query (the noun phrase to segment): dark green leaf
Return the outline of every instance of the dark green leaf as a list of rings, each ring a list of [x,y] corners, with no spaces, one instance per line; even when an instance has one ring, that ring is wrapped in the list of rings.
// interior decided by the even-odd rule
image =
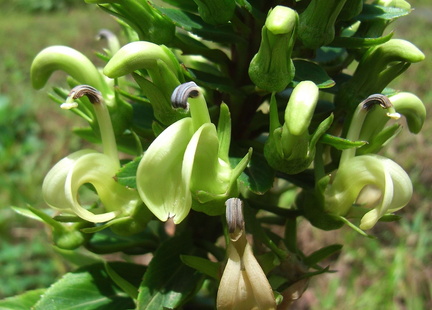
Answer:
[[[203,22],[199,16],[183,11],[176,9],[168,8],[164,8],[158,7],[159,10],[166,15],[173,21],[175,25],[185,30],[196,34],[208,40],[212,41],[228,43],[237,43],[245,40],[234,33],[230,24],[225,25],[216,27]]]
[[[45,289],[36,289],[38,290],[34,290],[23,293],[23,294],[12,297],[10,297],[0,301],[0,310],[25,310],[32,309],[32,308],[35,304],[41,297],[41,296],[45,291]]]
[[[305,258],[304,263],[308,266],[313,266],[333,254],[340,251],[341,250],[343,246],[339,244],[335,244],[320,249],[314,252],[307,257]]]
[[[388,35],[376,38],[371,38],[349,37],[336,37],[329,46],[335,47],[354,48],[368,48],[377,45],[382,44],[390,40],[393,36],[393,32],[392,32],[388,34]]]
[[[274,170],[269,166],[265,158],[260,154],[254,151],[250,162],[239,178],[240,183],[241,183],[248,188],[254,193],[261,195],[268,191],[273,185],[275,174]],[[230,162],[232,167],[234,167],[241,161],[242,157],[230,157]]]
[[[364,4],[361,14],[357,16],[357,19],[361,21],[365,21],[378,19],[390,21],[403,16],[407,15],[412,11],[406,9],[394,7],[387,7],[376,5],[368,4]]]
[[[132,254],[141,254],[151,252],[157,247],[158,239],[147,227],[143,232],[130,236],[120,236],[114,233],[109,229],[98,232],[94,235],[87,245],[87,248],[91,251],[98,254],[107,254],[121,251]]]
[[[324,69],[317,64],[313,62],[304,60],[297,59],[293,61],[295,68],[294,86],[302,81],[309,80],[313,82],[320,88],[329,88],[335,85],[335,82],[328,75]]]
[[[122,310],[130,309],[135,307],[134,301],[130,298],[115,285],[108,275],[105,270],[104,264],[101,263],[81,268],[76,271],[65,274],[62,278],[50,287],[36,304],[34,310],[55,310],[59,309],[66,310],[70,309],[91,310],[95,309],[100,310]],[[113,263],[109,266],[128,281],[136,285],[138,284],[145,270],[143,266],[127,263]]]
[[[201,285],[204,277],[201,273],[185,265],[180,259],[180,255],[190,253],[192,248],[191,236],[179,235],[167,240],[160,245],[149,265],[140,287],[139,292],[137,309],[142,310],[144,309],[148,310],[155,309],[159,310],[164,308],[173,309],[177,309],[181,307]]]
[[[359,148],[369,143],[366,141],[353,141],[343,138],[335,136],[329,134],[325,134],[320,138],[319,142],[330,145],[334,147],[339,150],[343,150],[353,148]]]
[[[116,179],[118,183],[124,186],[135,189],[137,188],[136,183],[136,173],[142,156],[136,158],[132,161],[124,165],[119,171],[116,175]]]
[[[183,263],[196,270],[204,274],[217,280],[219,280],[219,275],[220,267],[219,263],[213,262],[205,258],[189,255],[181,255],[180,257]]]

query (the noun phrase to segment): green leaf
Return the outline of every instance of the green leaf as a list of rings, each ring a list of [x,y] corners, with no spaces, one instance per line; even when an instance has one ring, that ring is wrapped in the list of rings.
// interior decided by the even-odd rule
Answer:
[[[325,134],[318,140],[322,143],[333,146],[334,147],[339,150],[343,150],[353,148],[359,148],[369,143],[366,141],[353,141],[343,138],[335,136],[329,134]]]
[[[313,266],[333,254],[340,251],[341,250],[343,246],[339,244],[335,244],[320,249],[314,252],[304,259],[304,263],[308,266]]]
[[[295,68],[294,86],[298,84],[298,83],[302,81],[309,80],[313,82],[320,88],[329,88],[335,85],[335,81],[333,81],[323,68],[317,64],[313,62],[304,60],[297,59],[293,61]]]
[[[10,297],[0,301],[0,310],[26,310],[31,309],[35,304],[41,297],[41,296],[45,291],[45,289],[38,289],[34,290],[28,291],[20,295],[14,296],[15,297]]]
[[[157,246],[158,237],[147,228],[143,232],[130,236],[120,236],[114,233],[110,229],[106,229],[95,234],[86,246],[91,251],[98,254],[106,254],[120,251],[131,254],[142,254],[154,251]]]
[[[268,164],[266,160],[263,155],[257,152],[253,152],[252,155],[251,160],[249,164],[237,180],[252,191],[253,193],[261,195],[268,191],[273,185],[274,180],[275,172]],[[241,161],[242,157],[230,157],[230,164],[234,167]]]
[[[142,156],[136,158],[132,161],[124,165],[119,171],[116,175],[116,179],[118,183],[124,186],[135,189],[137,188],[136,183],[136,175],[138,166],[142,157]]]
[[[208,276],[217,280],[219,280],[220,276],[219,278],[220,267],[219,263],[213,262],[205,258],[189,255],[181,255],[180,257],[182,262],[192,268]]]
[[[173,21],[175,25],[187,31],[189,31],[211,41],[227,43],[237,43],[245,40],[241,37],[235,34],[230,24],[225,25],[216,27],[211,25],[207,24],[201,20],[199,16],[183,11],[177,9],[167,8],[158,7],[159,10]]]
[[[336,37],[329,46],[335,47],[356,48],[368,48],[377,45],[382,44],[390,40],[393,36],[393,32],[392,32],[388,34],[388,35],[376,38],[371,38],[349,37]]]
[[[361,21],[365,21],[378,19],[390,21],[403,16],[407,15],[412,11],[406,9],[394,7],[386,7],[377,5],[365,4],[364,3],[362,13],[356,17]]]
[[[144,309],[149,310],[153,309],[158,310],[166,308],[171,309],[177,309],[181,307],[201,285],[204,277],[201,273],[185,265],[180,259],[180,255],[190,253],[192,249],[191,235],[179,235],[167,240],[160,245],[149,265],[142,282],[139,290],[138,303],[137,309],[142,310]]]
[[[104,264],[101,263],[81,268],[73,272],[67,273],[58,281],[51,286],[34,306],[34,310],[54,310],[58,309],[67,310],[71,309],[88,310],[98,309],[99,310],[108,310],[115,309],[117,310],[130,309],[135,307],[134,301],[118,288],[110,278],[105,270]],[[110,267],[132,284],[138,285],[139,282],[145,270],[144,266],[127,263],[111,263]]]

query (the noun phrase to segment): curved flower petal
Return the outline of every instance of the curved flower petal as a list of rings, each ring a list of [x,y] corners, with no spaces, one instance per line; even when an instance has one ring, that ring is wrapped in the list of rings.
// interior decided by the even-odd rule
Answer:
[[[213,195],[222,195],[227,193],[230,181],[230,177],[232,169],[229,164],[218,158],[219,143],[216,128],[213,123],[208,123],[201,126],[195,133],[190,141],[186,150],[183,162],[183,173],[184,179],[190,178],[190,188],[192,192],[207,192]]]
[[[377,155],[370,154],[354,157],[347,160],[338,170],[331,186],[326,189],[325,194],[326,198],[325,203],[325,209],[330,213],[344,216],[349,212],[353,204],[357,202],[365,202],[360,200],[360,196],[365,196],[364,191],[372,190],[380,192],[380,196],[377,200],[375,192],[372,201],[366,202],[366,207],[373,209],[364,215],[361,221],[360,228],[365,230],[372,228],[383,215],[399,210],[407,204],[411,198],[412,194],[412,184],[409,177],[403,169],[395,162],[387,158]]]
[[[66,212],[71,212],[88,221],[96,223],[109,221],[126,208],[132,207],[138,203],[138,195],[132,190],[130,190],[117,183],[113,178],[119,167],[118,164],[106,155],[90,150],[83,150],[74,153],[63,159],[52,168],[45,178],[43,185],[43,195],[45,200],[51,207],[59,209]],[[81,186],[87,183],[93,184],[96,191],[107,212],[100,214],[96,214],[86,209],[80,204],[78,192]]]
[[[171,125],[166,129],[154,140],[145,153],[138,167],[137,174],[137,186],[138,192],[143,201],[156,217],[163,221],[173,218],[174,223],[180,223],[186,216],[190,210],[192,198],[189,188],[189,184],[183,180],[182,173],[182,165],[184,153],[193,134],[192,118],[184,118]]]
[[[70,171],[73,167],[79,158],[88,154],[97,153],[97,152],[93,150],[85,149],[73,153],[67,156],[54,165],[48,173],[44,179],[42,187],[42,192],[43,198],[47,204],[53,208],[61,210],[67,212],[73,212],[70,205],[67,200],[65,192],[65,186],[66,180]]]
[[[228,246],[228,261],[223,274],[219,287],[217,298],[217,309],[276,309],[275,299],[270,285],[265,274],[253,254],[252,249],[246,239],[244,232],[237,241],[231,241]]]

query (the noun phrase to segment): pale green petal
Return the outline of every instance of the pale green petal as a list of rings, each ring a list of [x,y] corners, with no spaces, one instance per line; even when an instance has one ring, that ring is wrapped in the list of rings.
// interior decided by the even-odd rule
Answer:
[[[344,216],[349,212],[355,202],[361,203],[372,210],[364,215],[361,221],[360,228],[365,230],[373,227],[383,215],[399,210],[407,204],[411,198],[412,194],[412,184],[410,178],[402,168],[395,162],[387,158],[378,155],[370,154],[355,157],[348,159],[338,170],[332,184],[325,191],[325,210],[330,213]],[[380,196],[378,200],[376,196],[376,192],[371,196],[373,201],[364,201],[367,196],[367,191],[378,191]]]
[[[81,150],[73,153],[64,158],[57,163],[52,168],[47,174],[43,182],[42,188],[42,192],[43,198],[48,205],[53,208],[61,210],[67,212],[72,212],[71,206],[71,202],[67,200],[65,193],[65,184],[67,176],[69,172],[73,167],[76,162],[80,157],[93,153],[97,153],[96,151],[87,149],[85,150]]]
[[[187,215],[191,207],[191,194],[187,183],[183,181],[182,172],[182,164],[185,151],[190,140],[193,134],[191,118],[184,118],[171,125],[158,136],[149,147],[145,153],[138,167],[137,174],[137,187],[140,197],[156,217],[163,221],[173,218],[174,223],[180,223]]]
[[[137,193],[122,186],[116,182],[113,178],[118,169],[118,164],[109,157],[105,155],[92,150],[82,150],[69,155],[64,158],[55,165],[48,173],[44,180],[42,188],[43,197],[47,204],[54,208],[67,212],[72,213],[90,222],[105,222],[112,219],[123,210],[133,206],[137,203],[139,199]],[[102,214],[94,214],[80,205],[78,192],[80,187],[86,183],[90,183],[94,186],[101,201],[104,207],[107,212]]]
[[[137,193],[134,190],[128,189],[115,181],[114,177],[118,169],[118,163],[108,156],[100,153],[90,153],[79,158],[76,162],[66,178],[65,187],[66,198],[72,202],[71,206],[74,213],[85,220],[96,223],[109,221],[124,210],[128,210],[137,204],[139,200]],[[92,184],[95,188],[99,198],[107,212],[100,214],[95,214],[82,207],[78,199],[78,192],[80,187],[87,183]]]
[[[207,192],[213,195],[222,195],[227,192],[230,180],[231,169],[228,163],[226,163],[218,158],[218,151],[219,145],[217,133],[215,126],[211,122],[201,126],[195,133],[190,141],[186,150],[183,162],[183,180],[190,179],[190,188],[192,192]]]

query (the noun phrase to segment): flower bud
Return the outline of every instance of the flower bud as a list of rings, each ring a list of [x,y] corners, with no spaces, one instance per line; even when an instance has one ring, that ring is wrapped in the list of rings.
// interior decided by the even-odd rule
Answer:
[[[413,63],[421,61],[425,58],[424,54],[415,46],[411,43],[407,41],[399,39],[392,39],[387,42],[371,48],[365,52],[358,65],[351,79],[340,87],[340,89],[335,98],[335,104],[349,111],[353,111],[356,105],[365,98],[374,93],[381,93],[386,86],[394,79],[402,73]]]
[[[327,44],[333,41],[335,34],[335,30],[334,25],[339,14],[347,0],[329,0],[325,1],[319,0],[312,0],[304,12],[300,13],[299,32],[299,38],[306,47],[314,49]]]
[[[94,87],[98,89],[102,92],[108,88],[98,70],[88,58],[81,53],[69,47],[63,46],[51,46],[41,51],[33,60],[30,73],[33,87],[37,89],[44,87],[53,72],[58,70],[63,71],[82,84],[86,84]]]
[[[318,139],[330,126],[332,118],[327,119],[321,123],[314,133],[310,134],[308,129],[317,104],[319,91],[317,86],[312,81],[302,81],[293,90],[285,111],[285,121],[282,127],[279,123],[276,101],[273,95],[270,105],[270,134],[264,149],[264,154],[270,166],[277,170],[290,174],[296,174],[308,168],[314,158],[315,150],[315,145]]]
[[[277,6],[270,11],[267,17],[266,22],[262,29],[262,34],[261,43],[258,51],[251,61],[249,68],[249,76],[254,84],[260,88],[270,92],[276,92],[281,91],[287,87],[294,77],[295,69],[291,57],[292,50],[295,42],[298,22],[298,17],[297,12],[287,7],[281,6]]]
[[[198,6],[198,11],[201,18],[206,22],[213,25],[217,25],[226,23],[230,21],[234,14],[236,4],[235,0],[193,0]]]

